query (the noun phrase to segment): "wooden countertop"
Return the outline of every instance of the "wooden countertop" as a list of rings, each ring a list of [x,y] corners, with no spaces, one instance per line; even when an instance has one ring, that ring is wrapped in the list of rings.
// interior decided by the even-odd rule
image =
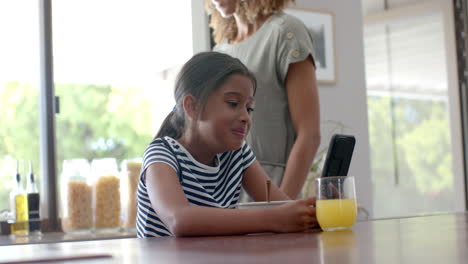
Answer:
[[[28,236],[22,236],[4,235],[0,236],[0,246],[11,245],[33,244],[44,243],[70,242],[75,241],[103,240],[109,239],[132,238],[136,238],[136,232],[120,232],[116,231],[112,232],[93,232],[78,232],[74,233],[56,232],[50,232],[37,234],[33,234]]]
[[[2,246],[0,250],[0,263],[23,260],[30,261],[36,258],[51,258],[96,255],[102,257],[87,261],[84,263],[357,263],[361,264],[370,263],[425,263],[468,263],[468,213],[454,213],[429,216],[359,222],[350,231],[336,232],[328,232],[312,231],[301,233],[277,234],[260,234],[240,236],[138,239],[134,238],[76,242]]]

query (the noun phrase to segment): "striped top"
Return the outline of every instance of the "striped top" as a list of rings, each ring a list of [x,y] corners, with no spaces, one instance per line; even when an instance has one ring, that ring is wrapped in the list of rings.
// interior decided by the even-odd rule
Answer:
[[[146,184],[145,175],[147,169],[151,164],[160,162],[167,164],[173,168],[177,174],[183,190],[188,200],[189,204],[193,205],[223,208],[235,208],[237,204],[241,188],[242,177],[244,172],[255,160],[255,156],[247,144],[244,142],[241,148],[237,150],[217,154],[214,167],[203,164],[194,159],[190,153],[181,145],[175,140],[169,137],[164,137],[164,139],[158,138],[151,142],[145,151],[143,159],[143,165],[139,181],[137,193],[137,200],[138,210],[136,227],[137,227],[137,237],[149,237],[174,236],[158,216],[151,205]]]

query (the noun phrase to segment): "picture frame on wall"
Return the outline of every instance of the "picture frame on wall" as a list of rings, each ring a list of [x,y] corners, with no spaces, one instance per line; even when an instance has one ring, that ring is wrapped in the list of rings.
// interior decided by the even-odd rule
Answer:
[[[318,83],[336,83],[336,67],[335,44],[334,13],[327,11],[299,8],[288,8],[283,11],[301,20],[306,26],[312,37],[315,51],[316,74]]]

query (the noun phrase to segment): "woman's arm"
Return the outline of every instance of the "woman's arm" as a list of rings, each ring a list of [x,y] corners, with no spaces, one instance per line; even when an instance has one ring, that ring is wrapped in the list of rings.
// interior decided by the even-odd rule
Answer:
[[[295,201],[275,208],[259,209],[226,209],[189,205],[175,172],[170,166],[162,163],[156,163],[149,166],[146,172],[146,182],[149,196],[153,208],[161,219],[175,236],[220,235],[242,234],[260,232],[294,232],[301,231],[316,226],[315,213],[315,209],[309,205],[315,205],[315,200],[311,199]]]
[[[286,85],[289,109],[294,128],[297,136],[289,156],[280,189],[294,200],[300,192],[310,169],[316,152],[320,143],[320,120],[318,92],[316,81],[315,67],[310,56],[303,61],[290,64],[286,79]]]

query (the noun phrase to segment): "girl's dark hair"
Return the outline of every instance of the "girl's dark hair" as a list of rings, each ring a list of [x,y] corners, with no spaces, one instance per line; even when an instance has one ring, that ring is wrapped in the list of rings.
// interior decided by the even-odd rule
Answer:
[[[183,66],[176,78],[174,94],[176,105],[173,111],[167,116],[155,137],[156,138],[167,136],[177,139],[181,137],[184,131],[185,123],[185,114],[183,108],[183,96],[190,95],[194,96],[203,108],[209,95],[219,88],[228,78],[235,74],[240,74],[250,78],[253,84],[255,95],[256,89],[256,78],[240,60],[219,52],[203,52],[195,55],[187,62]]]

